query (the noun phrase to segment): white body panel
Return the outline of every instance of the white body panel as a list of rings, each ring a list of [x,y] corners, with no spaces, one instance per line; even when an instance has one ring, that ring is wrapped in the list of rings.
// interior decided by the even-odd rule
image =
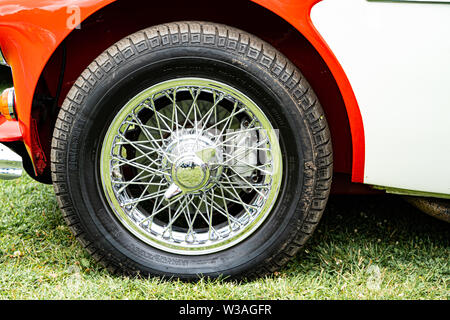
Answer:
[[[355,94],[362,116],[365,134],[365,169],[364,182],[370,184],[433,193],[450,194],[450,4],[377,2],[369,2],[365,0],[324,0],[313,7],[311,17],[314,25],[330,47],[345,71]]]

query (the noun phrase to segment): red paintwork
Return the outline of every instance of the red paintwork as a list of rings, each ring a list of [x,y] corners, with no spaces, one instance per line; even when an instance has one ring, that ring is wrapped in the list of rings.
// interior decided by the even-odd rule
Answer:
[[[67,27],[67,20],[70,15],[67,11],[67,6],[75,4],[80,7],[80,15],[82,21],[91,14],[114,0],[99,1],[95,0],[62,1],[42,0],[29,1],[25,0],[2,0],[0,7],[0,45],[7,61],[12,68],[14,85],[16,94],[16,113],[21,124],[22,138],[34,163],[37,157],[31,147],[35,145],[32,140],[31,117],[31,110],[33,95],[39,78],[46,63],[53,52],[61,42],[72,30]],[[4,136],[0,136],[0,141],[5,141]]]
[[[19,141],[22,140],[22,132],[20,128],[20,125],[18,121],[9,121],[4,118],[6,117],[0,116],[0,137],[1,137],[0,141],[5,142]]]
[[[21,125],[7,126],[0,120],[0,141],[5,141],[6,137],[17,136],[17,128],[21,128],[21,136],[31,154],[34,162],[36,157],[33,151],[32,131],[31,124],[31,110],[33,95],[39,78],[48,60],[59,45],[72,30],[67,27],[67,20],[70,15],[67,11],[67,6],[76,4],[80,9],[81,21],[103,7],[116,0],[73,0],[69,1],[39,0],[30,1],[24,0],[2,0],[0,7],[0,45],[8,62],[12,66],[14,83],[16,94],[16,111]],[[335,78],[344,100],[348,115],[352,137],[353,151],[352,182],[363,182],[364,174],[365,141],[362,119],[356,99],[350,84],[341,66],[328,46],[312,24],[310,17],[311,7],[321,0],[251,0],[273,12],[294,26],[314,47],[322,57]]]

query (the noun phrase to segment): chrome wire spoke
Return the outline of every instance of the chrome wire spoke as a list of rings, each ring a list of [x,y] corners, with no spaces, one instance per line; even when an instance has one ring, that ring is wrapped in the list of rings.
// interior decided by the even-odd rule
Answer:
[[[160,122],[160,121],[164,124],[167,129],[172,133],[173,131],[171,127],[171,126],[168,125],[164,119],[171,121],[171,119],[170,119],[158,111],[155,105],[154,106],[154,101],[155,100],[151,99],[147,101],[150,103],[150,107],[146,102],[142,103],[142,106],[149,109],[154,112],[156,123],[157,121],[158,129],[159,133],[160,131],[161,137],[162,139],[163,137],[161,129]]]
[[[201,211],[201,209],[199,212],[200,216],[208,225],[208,239],[211,240],[211,234],[213,233],[219,235],[219,234],[213,225],[212,218],[213,215],[211,211],[211,213],[209,212],[213,209],[208,207],[211,205],[205,200],[207,200],[205,194],[203,194],[200,200],[204,204],[206,212],[205,211],[207,218]],[[196,210],[199,210],[200,206],[196,207],[195,203],[192,203]]]
[[[198,133],[198,126],[199,122],[197,119],[197,117],[202,117],[201,113],[198,107],[197,100],[201,91],[199,88],[195,89],[191,87],[190,89],[189,87],[189,91],[193,99],[192,103],[194,114],[194,127],[196,131],[197,135]],[[196,89],[197,94],[193,94],[193,90],[194,92]]]
[[[152,144],[157,151],[164,154],[165,152],[162,148],[161,146],[149,131],[143,125],[142,121],[133,113],[132,114],[133,118],[135,119],[142,131],[148,140],[153,141]],[[123,135],[119,135],[124,139],[126,139]]]
[[[190,233],[193,237],[193,239],[195,239],[195,235],[194,226],[195,221],[200,211],[200,209],[201,208],[197,207],[194,213],[194,215],[192,219],[190,218],[189,211],[187,215],[185,215],[185,216],[189,226],[188,230],[187,230],[185,239],[188,243],[190,241],[188,240]],[[191,205],[193,201],[193,200],[191,197]],[[204,194],[203,195],[204,197]]]
[[[263,128],[261,127],[256,127],[258,128],[254,128],[242,130],[231,130],[231,132],[225,133],[221,133],[221,135],[216,136],[215,142],[216,141],[221,141],[219,140],[226,136],[231,136],[222,141],[218,143],[216,143],[216,147],[220,147],[225,145],[226,142],[229,142],[235,139],[236,137],[237,136],[257,130],[261,130]]]
[[[226,200],[227,200],[224,195],[224,191],[223,188],[220,188],[221,194],[223,196],[219,198],[221,198],[223,202],[223,206],[226,212],[228,223],[228,225],[231,233],[232,230],[232,226],[230,218],[230,215],[228,209],[228,205]]]
[[[264,198],[266,197],[265,194],[264,194],[256,188],[251,183],[247,181],[247,179],[237,172],[233,167],[230,167],[228,168],[235,172],[236,175],[240,177],[239,178],[252,189],[258,193],[258,194]],[[226,177],[228,181],[230,181],[228,177],[226,176],[224,177]]]
[[[214,98],[213,96],[214,101],[212,106],[208,112],[200,119],[200,123],[202,123],[203,121],[204,124],[201,129],[201,131],[204,131],[207,124],[213,114],[216,114],[218,104],[223,100],[225,96],[222,94],[219,95],[219,98],[216,97],[216,92],[214,92]]]
[[[281,182],[281,152],[279,144],[270,130],[274,130],[264,113],[253,101],[238,90],[226,84],[212,80],[197,78],[179,78],[159,83],[143,91],[123,107],[113,121],[103,142],[101,167],[103,188],[108,199],[120,221],[131,232],[146,243],[159,249],[178,254],[196,255],[212,253],[226,249],[242,241],[258,229],[269,214],[277,198]]]
[[[158,127],[154,127],[149,125],[143,124],[139,124],[136,122],[128,121],[124,122],[127,124],[134,125],[138,125],[150,130],[160,131],[166,133],[172,133],[172,131],[171,130],[163,129]],[[154,139],[157,141],[163,141],[166,139],[162,138],[160,139]]]
[[[258,166],[253,165],[246,162],[238,158],[234,159],[238,162],[242,163],[242,166],[251,168],[255,170],[259,170],[262,173],[266,175],[272,175],[273,173],[266,170],[262,169],[263,166],[270,166],[270,164],[265,164]],[[235,166],[228,165],[225,163],[220,163],[215,165],[225,165],[228,167],[232,168],[232,170],[236,172],[236,176],[237,174],[241,179],[242,177],[234,169]]]
[[[121,188],[116,192],[120,193],[125,190],[128,186],[132,184],[136,184],[141,183],[141,180],[143,179],[150,178],[152,179],[148,182],[142,182],[143,183],[147,185],[151,185],[151,183],[156,176],[153,174],[149,174],[143,177],[140,176],[146,171],[140,171],[132,180],[128,181],[114,181],[113,179],[112,183],[115,184],[121,185]]]
[[[154,153],[161,155],[165,156],[168,162],[169,160],[170,162],[169,154],[168,154],[162,150],[156,149],[152,147],[147,146],[143,144],[140,144],[140,141],[132,142],[127,139],[121,135],[118,135],[118,137],[123,139],[126,141],[118,142],[117,143],[118,146],[125,145],[130,145],[143,154],[147,154],[147,156],[148,156]],[[147,152],[144,150],[141,149],[146,149],[149,151]]]
[[[222,208],[221,207],[219,203],[218,205],[215,201],[213,196],[212,195],[208,195],[207,198],[210,202],[212,208],[218,213],[231,220],[231,221],[236,223],[242,226],[245,226],[240,221],[231,215],[227,214],[227,212]]]
[[[159,152],[157,151],[159,150],[152,147],[150,147],[146,144],[151,144],[152,142],[153,141],[139,140],[137,141],[130,142],[128,141],[120,141],[116,142],[116,145],[120,146],[121,145],[138,145],[143,148],[145,148],[151,150],[155,152]],[[164,141],[161,139],[156,139],[156,141]],[[118,137],[120,137],[119,135]]]
[[[159,204],[158,207],[159,209],[155,211],[155,209],[154,208],[151,214],[151,215],[145,218],[141,221],[139,222],[140,224],[141,225],[148,221],[152,219],[158,214],[169,208],[173,203],[169,203],[163,206],[164,207],[159,208]],[[163,198],[161,197],[159,197],[159,202],[157,203],[162,204],[163,202]],[[160,193],[157,195],[160,196]],[[182,199],[186,199],[184,198],[179,198]],[[181,208],[181,207],[182,206],[178,207]],[[179,200],[174,200],[177,201]]]
[[[178,128],[179,124],[178,115],[178,111],[180,111],[182,115],[186,116],[185,115],[184,112],[179,108],[177,103],[176,102],[176,89],[174,89],[173,91],[172,89],[173,97],[172,99],[167,92],[168,91],[164,91],[164,95],[172,102],[172,113],[171,118],[172,128],[172,132],[175,131],[178,137]]]
[[[173,90],[174,98],[172,98],[166,93],[168,92],[164,92],[164,94],[172,103],[172,123],[176,126],[182,128],[184,127],[179,124],[178,112],[180,112],[183,117],[188,121],[189,121],[192,126],[194,126],[194,123],[191,122],[188,117],[178,105],[176,102],[175,96],[176,94],[176,89]],[[179,128],[175,129],[173,130],[179,130],[177,129]]]
[[[226,181],[220,181],[220,183],[219,183],[222,188],[230,188],[247,189],[249,188],[247,184],[237,183],[230,182]],[[270,184],[262,184],[252,183],[252,185],[254,188],[258,188],[267,189],[271,187]]]
[[[231,202],[239,204],[246,208],[258,209],[259,208],[258,206],[244,203],[241,198],[230,191],[229,190],[224,190],[227,192],[234,197],[236,198],[234,199],[230,198],[226,197],[223,195],[221,196],[216,194],[215,197],[222,199],[224,202],[224,208],[226,212],[227,210],[227,206],[226,202]],[[222,192],[224,191],[223,187],[219,187]],[[235,199],[237,199],[239,200],[235,200]]]
[[[160,175],[164,176],[165,175],[169,175],[169,173],[156,169],[150,167],[134,162],[128,161],[130,160],[125,160],[121,158],[117,157],[113,157],[113,160],[121,162],[122,164],[112,166],[112,168],[113,170],[118,168],[123,165],[126,165],[134,167],[147,172],[152,173],[156,175]]]
[[[148,186],[152,185],[157,186],[167,186],[167,183],[160,183],[142,182],[125,182],[125,183],[125,187],[126,187],[130,185],[141,185]],[[120,184],[124,184],[124,183],[120,182],[112,182],[115,183]],[[153,176],[154,178],[154,175]]]
[[[216,164],[219,165],[224,165],[229,162],[233,160],[239,160],[238,156],[239,157],[242,157],[248,155],[249,152],[256,150],[263,151],[257,147],[262,144],[268,142],[268,140],[265,140],[260,142],[255,146],[249,147],[243,146],[245,147],[240,147],[245,150],[238,152],[240,153],[233,154],[229,154],[225,152],[222,154],[229,157],[224,162],[218,163]]]
[[[239,102],[235,102],[233,108],[233,110],[230,115],[223,119],[222,119],[211,126],[207,129],[218,128],[220,124],[225,123],[219,134],[219,135],[216,136],[219,138],[223,135],[224,132],[231,122],[231,121],[235,116],[244,112],[245,112],[245,109],[241,109],[237,111],[236,112],[237,107],[239,104]]]
[[[185,120],[182,126],[182,129],[186,129],[186,127],[187,121],[191,122],[191,123],[195,129],[196,125],[197,127],[196,119],[193,124],[189,117],[191,114],[191,113],[193,109],[195,114],[195,108],[196,99],[197,99],[199,94],[201,93],[201,89],[198,89],[197,91],[197,95],[192,102],[188,112]],[[190,89],[189,92],[191,93]],[[194,116],[195,119],[195,115]]]
[[[130,211],[133,212],[134,212],[139,204],[146,193],[148,189],[150,186],[150,184],[147,184],[147,185],[141,193],[140,197],[139,197],[137,202],[135,203]],[[156,176],[153,176],[150,181],[151,182],[155,177]],[[160,190],[160,185],[158,188],[158,193]]]
[[[250,128],[236,130],[232,130],[228,132],[225,132],[221,134],[222,136],[233,135],[239,135],[245,133],[252,132],[250,131],[260,130],[264,128],[262,127],[254,127]],[[230,138],[225,141],[228,141],[233,138]]]
[[[236,190],[237,189],[232,188],[232,192],[224,188],[220,184],[220,187],[222,194],[224,202],[226,201],[230,202],[230,201],[241,205],[244,209],[247,214],[251,217],[251,214],[248,209],[249,208],[256,210],[260,209],[259,208],[258,206],[255,206],[245,203],[239,195]],[[227,199],[224,195],[224,191],[227,192],[233,196],[235,200],[228,198]],[[228,215],[228,210],[227,213]],[[231,229],[231,224],[230,227]]]
[[[181,215],[181,214],[185,215],[186,214],[185,210],[191,202],[192,200],[188,197],[184,197],[182,201],[180,201],[180,204],[177,209],[174,215],[174,217],[170,220],[168,224],[165,228],[166,231],[167,229],[168,228],[172,228],[172,227],[177,220]]]
[[[232,192],[225,188],[224,189],[223,182],[221,183],[219,183],[221,190],[224,190],[228,192],[233,195],[238,202],[243,206],[246,212],[250,215],[251,215],[247,208],[247,206],[251,206],[250,205],[245,203],[239,195],[239,194],[235,188],[232,184],[228,185],[231,187],[232,191]],[[230,183],[231,183],[230,178],[226,176],[226,180]]]
[[[123,163],[113,167],[115,168],[128,163],[133,163],[137,161],[138,160],[145,158],[150,161],[150,163],[155,165],[158,167],[160,164],[155,160],[149,157],[148,153],[142,152],[139,148],[135,147],[137,150],[141,152],[141,155],[138,156],[132,159],[123,159],[121,158],[123,157],[114,155],[112,160],[116,160],[123,161]]]
[[[128,200],[127,200],[122,203],[126,206],[145,201],[152,199],[160,198],[160,196],[165,192],[163,191],[159,191],[157,192],[156,192],[144,197],[140,197],[136,199]]]

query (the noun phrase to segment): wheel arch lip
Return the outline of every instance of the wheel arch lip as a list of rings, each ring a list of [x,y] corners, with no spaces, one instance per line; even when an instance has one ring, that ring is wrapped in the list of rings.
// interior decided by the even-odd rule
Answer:
[[[11,137],[14,133],[16,137],[15,141],[23,141],[34,166],[37,154],[35,149],[37,144],[33,141],[33,133],[31,113],[34,94],[39,79],[45,67],[53,53],[69,34],[78,26],[74,23],[69,23],[69,19],[73,17],[75,21],[80,23],[97,11],[116,0],[67,0],[56,3],[46,0],[37,0],[32,2],[24,0],[4,0],[0,5],[0,46],[4,59],[11,68],[14,85],[18,123],[14,127],[20,128],[20,137],[17,130],[12,131],[11,125],[0,115],[0,142],[13,141]]]
[[[351,134],[353,155],[352,153],[352,182],[364,183],[365,149],[365,139],[363,122],[360,110],[352,87],[342,67],[333,52],[313,24],[310,16],[312,7],[323,0],[287,1],[263,0],[252,0],[278,15],[285,20],[301,33],[311,44],[315,48],[330,70],[337,84],[343,98],[349,121]]]
[[[72,13],[67,9],[76,6],[79,10],[80,23],[94,13],[117,0],[68,0],[55,4],[51,4],[46,0],[36,0],[31,4],[24,0],[19,1],[7,0],[0,6],[0,14],[2,18],[0,25],[0,45],[7,61],[11,65],[16,92],[17,114],[19,120],[23,140],[33,162],[31,112],[33,96],[39,79],[50,57],[66,37],[75,29],[76,25],[69,27],[67,22]],[[356,98],[350,83],[338,60],[311,21],[310,14],[312,7],[321,0],[288,1],[266,0],[250,0],[274,13],[289,23],[305,37],[317,51],[328,66],[336,81],[344,101],[350,125],[353,152],[352,171],[352,182],[364,182],[365,147],[364,130],[362,118]],[[33,51],[33,55],[26,54]]]

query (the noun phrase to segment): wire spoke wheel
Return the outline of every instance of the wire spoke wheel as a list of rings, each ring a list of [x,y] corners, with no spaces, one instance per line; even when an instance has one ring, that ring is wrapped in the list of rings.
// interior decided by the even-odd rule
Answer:
[[[224,250],[246,239],[261,225],[270,213],[280,190],[282,171],[281,151],[276,131],[260,108],[243,93],[227,84],[203,78],[180,78],[156,84],[138,94],[123,107],[111,123],[102,145],[100,170],[102,186],[109,203],[122,224],[137,237],[152,246],[168,252],[189,255],[207,254]]]
[[[288,262],[312,235],[323,213],[331,187],[333,160],[331,138],[324,112],[312,88],[295,65],[274,47],[251,34],[233,27],[210,22],[182,21],[147,28],[124,38],[106,50],[91,63],[77,80],[66,97],[55,125],[52,143],[52,177],[59,205],[70,228],[93,258],[113,272],[179,278],[189,280],[207,277],[255,278],[276,271]]]

